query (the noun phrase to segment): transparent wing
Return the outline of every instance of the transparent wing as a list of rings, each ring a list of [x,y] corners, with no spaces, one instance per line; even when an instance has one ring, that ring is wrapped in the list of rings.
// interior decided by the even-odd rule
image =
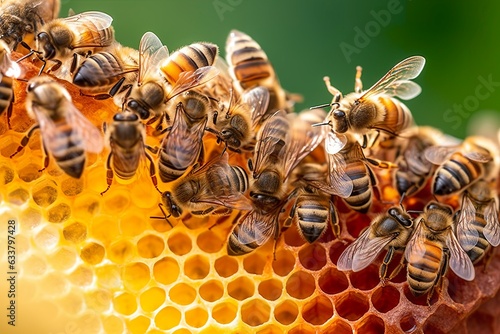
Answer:
[[[56,137],[57,137],[58,131],[56,126],[52,119],[48,116],[48,112],[38,105],[33,105],[31,106],[34,113],[36,117],[38,125],[39,125],[42,138],[45,147],[50,147],[50,143],[55,141]],[[61,141],[61,144],[66,144],[66,142]],[[61,150],[67,148],[67,144],[65,148],[61,147]]]
[[[479,239],[479,234],[477,230],[473,225],[475,219],[476,213],[476,209],[473,203],[469,197],[466,194],[463,196],[461,209],[457,219],[456,226],[456,232],[459,243],[464,250],[467,251],[473,248],[478,243]]]
[[[408,263],[415,263],[419,262],[421,258],[423,258],[426,252],[425,240],[425,236],[422,229],[420,225],[421,218],[417,218],[417,223],[416,223],[414,232],[410,238],[406,247],[404,256]]]
[[[427,160],[432,163],[436,165],[440,165],[448,159],[453,153],[457,151],[458,147],[454,146],[433,146],[426,148],[424,151],[424,155]]]
[[[102,12],[94,11],[88,11],[90,12],[85,12],[72,16],[63,19],[73,30],[78,39],[71,46],[76,48],[81,47],[98,45],[102,47],[111,45],[114,41],[114,33],[106,29],[111,29],[112,17]]]
[[[261,86],[256,87],[244,92],[242,96],[243,102],[250,106],[251,110],[252,118],[252,127],[254,131],[265,119],[266,112],[269,104],[270,95],[268,89]]]
[[[490,244],[494,247],[498,246],[500,243],[500,229],[499,216],[498,218],[499,213],[496,208],[497,204],[495,200],[491,200],[486,206],[484,210],[484,217],[487,223],[483,231],[485,237]]]
[[[194,71],[181,72],[177,81],[167,96],[167,101],[178,95],[184,92],[202,85],[208,81],[212,79],[219,74],[219,70],[215,67],[211,66],[205,66],[198,69]]]
[[[385,95],[396,96],[404,100],[408,100],[412,99],[417,96],[421,93],[422,89],[417,83],[410,81],[395,81],[392,86],[388,87],[384,92]]]
[[[459,243],[454,234],[450,230],[447,240],[447,244],[450,254],[449,263],[450,267],[457,275],[463,279],[468,281],[472,281],[475,276],[475,272],[473,264],[466,252],[462,249]]]
[[[161,41],[154,33],[150,32],[146,32],[142,37],[140,42],[139,51],[139,72],[138,83],[140,84],[144,80],[151,77],[158,72],[160,63],[169,57],[169,52],[167,47],[163,45]]]
[[[95,126],[75,107],[71,101],[66,100],[60,108],[66,108],[67,117],[67,121],[70,125],[78,137],[82,139],[82,146],[86,152],[99,153],[104,149],[104,143],[103,136],[100,130]]]
[[[474,152],[466,152],[462,154],[468,159],[473,160],[481,163],[485,163],[491,160],[492,159],[490,155],[486,153],[478,152]]]
[[[328,168],[328,185],[320,189],[330,194],[339,196],[345,198],[350,196],[352,192],[353,188],[353,182],[346,173],[346,163],[342,154],[327,154]]]
[[[347,136],[333,132],[334,131],[328,131],[326,135],[325,142],[325,149],[327,153],[332,155],[337,153],[346,145],[347,141]]]
[[[395,96],[400,96],[396,94],[402,93],[403,97],[408,96],[414,96],[418,95],[417,90],[421,88],[417,85],[407,85],[408,80],[416,78],[421,72],[425,64],[425,58],[418,56],[413,56],[404,60],[397,64],[359,98],[360,101],[376,95],[383,94],[392,94]]]
[[[273,215],[262,215],[254,210],[250,210],[246,215],[242,217],[241,223],[238,224],[237,238],[240,243],[245,244],[255,243],[260,246],[267,242],[271,237],[275,234],[277,226],[277,216]]]

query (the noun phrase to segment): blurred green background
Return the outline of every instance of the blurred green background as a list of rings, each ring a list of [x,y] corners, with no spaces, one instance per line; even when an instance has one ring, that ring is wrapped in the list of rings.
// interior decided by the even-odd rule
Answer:
[[[225,57],[224,44],[230,29],[238,29],[252,36],[266,52],[273,64],[283,86],[288,91],[303,94],[304,102],[298,105],[298,110],[330,101],[331,97],[324,85],[322,77],[329,74],[333,84],[345,94],[353,90],[356,64],[363,66],[364,89],[368,88],[398,62],[411,55],[423,55],[427,61],[425,68],[416,80],[423,88],[421,95],[407,102],[418,124],[435,126],[452,135],[463,138],[468,132],[467,127],[479,115],[486,115],[488,125],[497,130],[500,123],[500,44],[500,1],[397,1],[341,1],[321,0],[315,1],[265,0],[171,0],[167,1],[149,0],[62,0],[61,16],[66,16],[71,7],[76,13],[95,9],[113,16],[117,40],[125,45],[137,48],[142,34],[148,30],[157,34],[171,52],[182,46],[198,41],[209,41],[219,45],[221,55]]]

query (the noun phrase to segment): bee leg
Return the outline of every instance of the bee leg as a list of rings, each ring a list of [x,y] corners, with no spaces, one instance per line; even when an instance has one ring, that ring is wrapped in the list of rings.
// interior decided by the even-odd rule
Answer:
[[[112,153],[109,153],[107,160],[106,166],[107,172],[107,187],[104,191],[100,193],[101,196],[109,190],[112,184],[114,178],[114,174],[112,169],[111,166],[111,161]]]
[[[276,261],[276,252],[278,244],[279,238],[281,235],[282,230],[281,229],[279,225],[279,223],[276,219],[275,225],[276,223],[274,230],[275,230],[274,235],[274,239],[273,256],[273,260]]]
[[[356,67],[355,84],[354,91],[357,93],[361,93],[362,91],[362,87],[363,87],[361,79],[362,69],[361,65]]]
[[[402,268],[404,267],[405,263],[405,259],[404,254],[401,258],[400,262],[393,270],[389,275],[390,276],[386,276],[389,263],[392,261],[394,253],[396,249],[394,249],[396,248],[391,246],[388,252],[385,257],[382,265],[380,268],[380,276],[382,280],[383,285],[388,281],[392,280],[396,275],[398,275]]]
[[[42,172],[48,167],[49,163],[49,154],[47,154],[47,150],[45,146],[45,142],[44,144],[42,140],[42,149],[44,157],[44,161],[43,168],[38,170],[38,172]]]
[[[373,192],[377,199],[379,201],[384,204],[393,204],[395,203],[384,201],[379,187],[377,179],[371,168],[367,168],[370,179],[372,184]]]
[[[150,164],[150,176],[153,184],[157,191],[161,194],[162,194],[157,185],[156,171],[154,162],[150,155],[146,152],[144,152],[147,159],[149,160]]]
[[[332,200],[330,197],[329,206],[329,217],[330,223],[334,237],[338,239],[339,238],[341,234],[341,230],[340,221],[339,222],[337,211]]]
[[[20,143],[20,144],[14,153],[10,155],[10,158],[12,158],[22,150],[28,143],[34,131],[40,127],[38,126],[40,125],[36,124],[35,125],[31,127],[27,134],[23,137]]]
[[[126,78],[122,77],[111,89],[108,93],[97,94],[95,95],[86,94],[84,93],[80,90],[80,95],[83,96],[90,97],[96,100],[104,100],[113,97],[119,92],[123,91],[129,88],[129,85],[124,86],[122,91],[120,90]]]
[[[208,214],[214,211],[214,207],[210,207],[210,208],[203,210],[192,211],[190,212],[194,215],[199,215],[203,216]]]
[[[384,161],[376,159],[370,158],[365,157],[365,160],[372,165],[379,168],[389,169],[398,167],[397,165],[388,161]]]
[[[54,62],[56,63],[47,70],[47,74],[51,74],[49,73],[57,70],[62,66],[62,62],[60,60],[52,59],[53,63]],[[43,71],[42,69],[40,73],[44,72]]]
[[[162,203],[158,203],[158,206],[161,211],[163,215],[163,217],[159,216],[150,216],[151,219],[165,219],[168,224],[173,228],[173,226],[169,220],[168,221],[168,217],[170,217],[170,215],[167,216],[163,208],[163,204]]]
[[[12,129],[11,126],[10,121],[12,114],[13,110],[13,106],[14,100],[15,99],[14,94],[12,99],[13,100],[11,100],[8,108],[7,111],[6,115],[8,128],[9,130]]]

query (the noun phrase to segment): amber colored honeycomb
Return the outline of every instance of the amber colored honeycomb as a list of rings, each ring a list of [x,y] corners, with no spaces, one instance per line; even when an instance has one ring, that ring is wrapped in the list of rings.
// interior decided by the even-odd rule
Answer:
[[[467,283],[450,272],[446,277],[441,292],[434,294],[429,306],[424,298],[413,298],[406,284],[404,271],[383,286],[378,277],[379,259],[360,273],[342,272],[336,269],[336,261],[346,247],[370,221],[370,217],[349,212],[341,203],[337,203],[342,225],[341,239],[335,239],[330,230],[315,244],[305,243],[293,225],[279,239],[274,259],[272,241],[247,256],[233,257],[226,254],[226,240],[238,213],[231,216],[201,219],[185,216],[182,221],[174,221],[173,229],[165,220],[149,218],[160,213],[157,205],[161,197],[153,187],[147,171],[126,185],[117,180],[103,197],[99,193],[106,188],[105,153],[90,158],[82,179],[77,180],[63,174],[52,161],[46,171],[38,172],[42,165],[39,136],[35,135],[26,148],[13,158],[9,158],[32,121],[26,115],[24,104],[26,83],[15,80],[15,99],[12,131],[8,130],[4,118],[0,125],[0,194],[2,202],[0,212],[0,258],[2,268],[6,268],[7,220],[16,220],[17,319],[16,328],[7,326],[5,318],[0,322],[1,333],[214,333],[218,332],[257,333],[386,333],[445,333],[453,330],[457,333],[493,332],[498,329],[500,272],[500,256],[496,253],[485,271],[482,264],[476,265],[476,279]],[[99,101],[80,96],[78,91],[66,83],[77,105],[98,127],[118,110],[111,101]],[[6,279],[0,279],[1,309],[6,310]],[[430,195],[424,191],[409,207],[421,208]],[[394,196],[394,190],[382,182],[382,192],[389,202]],[[37,68],[25,66],[26,76],[35,75]],[[385,209],[377,202],[373,211]],[[167,185],[159,183],[159,188],[166,191]],[[221,149],[213,143],[213,149]]]

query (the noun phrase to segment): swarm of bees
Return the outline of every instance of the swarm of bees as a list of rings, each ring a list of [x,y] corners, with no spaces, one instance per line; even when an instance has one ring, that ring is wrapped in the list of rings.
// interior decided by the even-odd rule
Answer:
[[[136,49],[124,46],[115,40],[111,16],[100,12],[85,12],[58,19],[59,1],[3,1],[0,25],[0,107],[9,125],[13,80],[27,80],[26,111],[35,122],[11,157],[23,150],[37,129],[42,137],[45,170],[52,158],[65,174],[79,179],[85,170],[87,153],[106,154],[107,175],[101,195],[105,196],[116,179],[131,180],[146,167],[158,195],[158,206],[163,215],[150,217],[164,219],[170,224],[183,216],[229,215],[235,210],[240,212],[227,239],[227,253],[234,256],[248,254],[272,239],[276,244],[283,230],[295,225],[306,243],[317,242],[330,229],[336,238],[343,238],[342,221],[337,209],[341,203],[354,211],[372,218],[369,226],[344,250],[337,263],[339,270],[360,271],[376,260],[382,251],[386,252],[380,267],[380,280],[390,280],[406,265],[408,286],[415,296],[427,294],[429,300],[449,268],[464,280],[474,280],[474,264],[491,254],[491,249],[500,243],[499,204],[497,190],[500,157],[498,142],[480,136],[457,140],[433,128],[416,125],[410,110],[401,100],[414,99],[422,90],[413,80],[418,77],[425,65],[424,57],[412,56],[398,63],[368,90],[363,90],[360,67],[356,68],[354,92],[344,95],[325,77],[326,88],[333,96],[331,103],[298,112],[293,107],[302,97],[284,90],[265,51],[248,34],[235,30],[228,34],[224,58],[220,57],[218,45],[206,42],[195,42],[171,53],[154,33],[146,31]],[[81,94],[96,99],[113,99],[117,112],[108,123],[94,125],[76,108],[69,93],[55,78],[67,81],[79,87]],[[388,172],[400,197],[399,206],[382,198],[380,171]],[[407,210],[415,196],[429,189],[435,200],[418,209]],[[24,79],[19,62],[41,63],[38,75]],[[389,273],[388,267],[396,252],[403,252],[401,263]],[[11,52],[26,54],[14,62]],[[147,144],[147,138],[155,138],[157,146]]]

